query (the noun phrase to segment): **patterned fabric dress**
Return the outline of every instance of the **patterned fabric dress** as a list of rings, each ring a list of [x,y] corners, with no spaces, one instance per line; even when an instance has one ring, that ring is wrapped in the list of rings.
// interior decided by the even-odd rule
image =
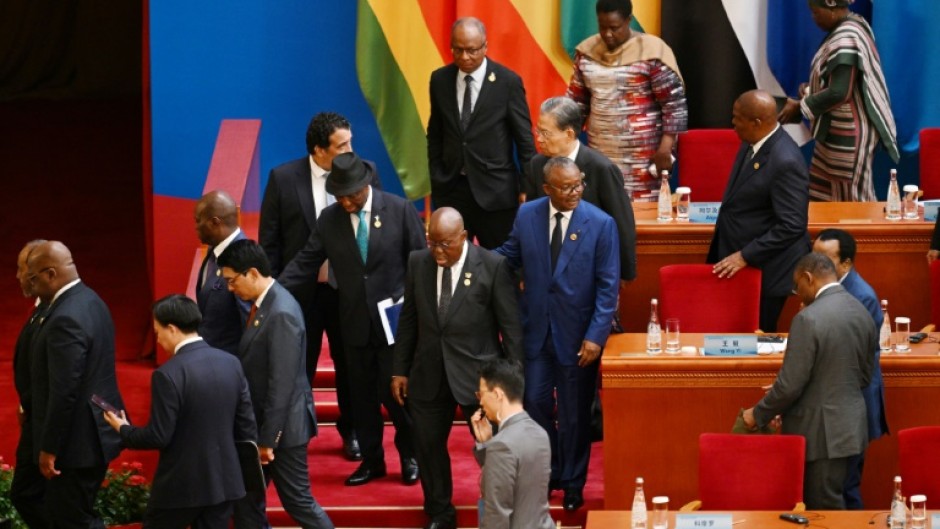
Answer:
[[[813,59],[809,83],[809,94],[801,100],[801,110],[804,116],[812,122],[812,131],[816,141],[810,171],[810,199],[818,201],[876,201],[871,169],[874,151],[879,142],[883,144],[894,161],[899,159],[895,124],[885,81],[871,28],[861,16],[851,14],[827,36]],[[835,87],[830,85],[833,71],[839,66],[848,66],[854,70],[846,98],[833,104],[825,102],[827,89]]]
[[[625,189],[634,201],[653,201],[657,200],[660,181],[648,171],[663,134],[676,134],[686,130],[688,115],[684,87],[671,50],[661,39],[651,35],[636,33],[619,48],[608,52],[598,35],[588,38],[577,47],[573,73],[566,95],[578,103],[587,119],[588,145],[606,155],[620,167],[624,175]]]

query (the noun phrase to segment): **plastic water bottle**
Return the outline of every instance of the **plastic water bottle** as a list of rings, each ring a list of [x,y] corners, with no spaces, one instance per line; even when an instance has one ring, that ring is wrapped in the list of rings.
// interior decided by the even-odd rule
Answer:
[[[897,173],[896,169],[890,169],[890,180],[887,194],[886,213],[886,220],[901,220],[901,202],[900,193],[897,180]]]
[[[662,334],[658,316],[658,300],[654,297],[651,301],[651,312],[647,330],[647,353],[651,355],[659,354],[662,350]]]
[[[672,221],[672,201],[671,192],[669,184],[669,175],[668,171],[664,170],[661,173],[661,185],[658,200],[658,220],[665,222]]]
[[[647,509],[644,491],[644,481],[642,477],[637,477],[634,497],[631,512],[631,529],[647,529]]]
[[[908,510],[906,504],[906,500],[902,494],[901,488],[902,480],[901,476],[895,476],[894,481],[894,491],[892,499],[890,512],[888,520],[889,527],[892,529],[906,529],[908,526]]]
[[[892,334],[891,332],[890,317],[888,313],[888,300],[881,300],[881,307],[884,319],[880,330],[879,343],[881,352],[890,352],[891,348],[891,338]]]

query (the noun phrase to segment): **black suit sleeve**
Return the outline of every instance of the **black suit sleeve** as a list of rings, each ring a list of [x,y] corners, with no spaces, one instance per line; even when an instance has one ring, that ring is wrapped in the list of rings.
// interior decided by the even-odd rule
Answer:
[[[322,264],[327,258],[326,252],[320,236],[320,222],[318,222],[305,245],[286,266],[278,277],[278,282],[296,296],[297,290],[307,283],[317,281],[319,270]]]
[[[409,255],[412,251],[422,249],[427,247],[427,239],[424,225],[417,211],[411,202],[407,202],[403,212],[405,235],[403,241],[406,246],[403,250],[403,255]]]
[[[429,86],[431,106],[427,130],[427,142],[429,169],[430,177],[432,182],[441,178],[443,173],[443,126],[441,113],[442,111],[436,103],[435,96],[435,79],[433,73]]]
[[[49,394],[49,404],[40,442],[40,450],[53,454],[57,454],[58,449],[66,444],[73,416],[85,402],[77,403],[81,393],[81,386],[89,349],[89,337],[79,322],[72,318],[63,317],[58,319],[54,328],[50,330],[47,343],[49,359],[48,366]]]
[[[520,320],[515,282],[507,259],[500,257],[494,274],[493,297],[493,306],[494,314],[500,330],[502,348],[505,356],[522,364],[524,361],[523,332]]]
[[[150,421],[145,427],[136,427],[132,425],[121,426],[120,433],[125,446],[129,448],[144,449],[161,449],[168,445],[174,434],[181,406],[180,396],[175,385],[166,374],[158,370],[152,374],[152,397]]]
[[[801,160],[793,157],[781,161],[773,180],[771,195],[771,203],[776,221],[770,229],[744,246],[741,251],[744,259],[749,265],[761,267],[769,261],[779,256],[781,251],[792,245],[800,238],[805,236],[808,222],[808,189],[805,163]]]
[[[405,283],[404,300],[399,319],[396,332],[392,376],[409,376],[417,345],[418,325],[417,306],[415,298],[415,277],[420,266],[419,251],[411,252],[409,257]]]
[[[281,262],[282,249],[281,244],[283,235],[280,229],[281,224],[279,199],[280,193],[276,176],[273,170],[269,173],[268,181],[261,206],[259,228],[259,242],[268,258],[272,268],[272,274],[275,278],[280,274],[286,263]]]
[[[633,209],[624,190],[623,174],[617,166],[611,163],[605,165],[602,171],[598,171],[598,177],[594,183],[599,186],[597,197],[599,202],[598,206],[612,217],[616,224],[620,242],[621,280],[633,280],[636,276],[637,271],[636,252],[636,229]]]
[[[932,237],[929,249],[933,250],[940,250],[940,216],[938,216],[938,220],[936,221]]]
[[[536,154],[531,128],[532,124],[525,94],[525,90],[521,78],[516,76],[510,88],[508,116],[510,128],[516,147],[516,154],[524,173],[530,172],[529,162]],[[523,174],[519,189],[523,190],[529,175]]]

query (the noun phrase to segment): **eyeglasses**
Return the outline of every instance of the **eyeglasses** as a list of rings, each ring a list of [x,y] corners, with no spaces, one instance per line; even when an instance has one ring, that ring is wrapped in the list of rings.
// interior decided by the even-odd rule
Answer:
[[[427,244],[430,249],[434,249],[439,248],[445,250],[445,251],[456,245],[457,245],[457,239],[459,239],[459,235],[449,240],[441,241],[437,242],[427,238]]]
[[[225,280],[228,286],[232,286],[237,282],[238,278],[245,275],[244,273],[240,273],[230,277],[222,276],[224,280]]]
[[[486,43],[483,43],[480,47],[474,48],[468,48],[452,47],[451,49],[453,54],[458,57],[463,55],[465,53],[471,57],[476,56],[482,52],[486,47]]]
[[[549,183],[547,185],[563,194],[567,194],[569,195],[582,190],[587,187],[587,183],[582,179],[579,183],[560,187],[553,185]]]
[[[34,273],[27,276],[27,281],[31,284],[35,282],[39,275],[50,270],[54,270],[56,268],[53,266],[49,266]]]

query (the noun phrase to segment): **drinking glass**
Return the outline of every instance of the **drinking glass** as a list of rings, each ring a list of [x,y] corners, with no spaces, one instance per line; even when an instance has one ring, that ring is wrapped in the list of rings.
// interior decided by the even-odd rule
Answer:
[[[910,352],[910,344],[909,340],[910,336],[910,318],[906,317],[896,317],[895,320],[896,340],[895,349],[898,353]]]
[[[691,191],[689,187],[678,187],[676,191],[677,197],[677,213],[676,220],[680,222],[685,222],[689,221],[689,216],[691,201],[690,195]]]
[[[926,529],[926,495],[914,495],[910,497],[912,518],[911,525],[912,529]]]
[[[668,506],[669,498],[665,496],[657,496],[652,499],[653,512],[652,510],[652,529],[668,529],[669,525],[669,511]]]
[[[903,218],[909,220],[916,220],[919,218],[918,211],[918,186],[914,185],[905,185],[903,188],[902,206],[903,214]]]
[[[680,334],[679,319],[675,318],[670,318],[666,320],[666,352],[674,354],[678,353],[680,350]]]

